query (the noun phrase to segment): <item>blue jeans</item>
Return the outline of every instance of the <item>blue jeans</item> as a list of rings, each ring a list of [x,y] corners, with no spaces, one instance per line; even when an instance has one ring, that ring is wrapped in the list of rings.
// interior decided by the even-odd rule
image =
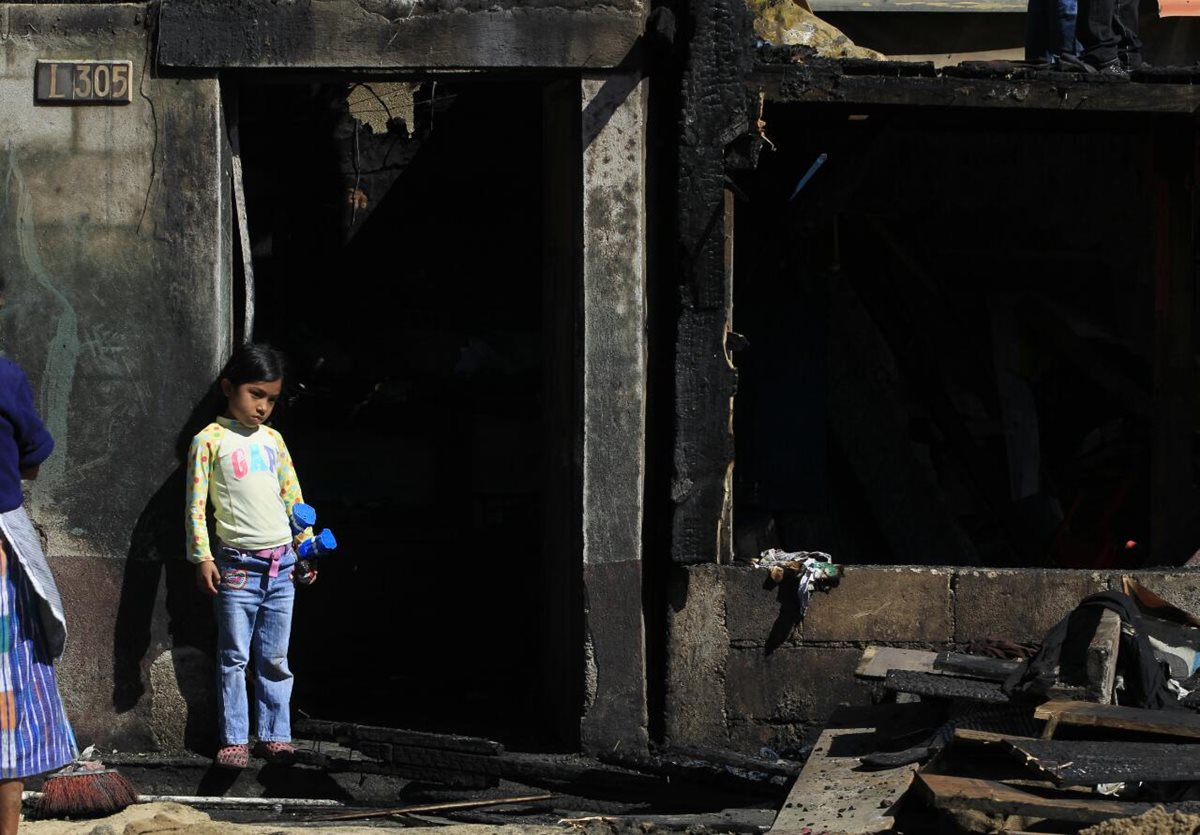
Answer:
[[[246,744],[249,737],[249,720],[246,685],[246,666],[252,659],[258,740],[263,741],[290,741],[290,699],[293,681],[287,659],[295,589],[290,575],[297,557],[289,545],[280,560],[277,577],[269,577],[270,560],[257,557],[254,553],[223,546],[218,549],[216,560],[221,578],[215,609],[218,632],[218,707],[222,744]]]
[[[1026,23],[1025,57],[1027,61],[1048,62],[1065,55],[1074,56],[1079,54],[1076,31],[1078,5],[1077,0],[1028,0]]]

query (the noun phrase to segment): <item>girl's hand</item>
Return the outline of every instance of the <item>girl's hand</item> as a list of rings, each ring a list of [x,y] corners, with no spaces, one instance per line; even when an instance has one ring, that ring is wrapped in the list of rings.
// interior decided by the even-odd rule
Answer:
[[[207,560],[197,564],[197,583],[201,592],[211,596],[216,596],[218,593],[218,585],[220,581],[220,573],[213,560]]]

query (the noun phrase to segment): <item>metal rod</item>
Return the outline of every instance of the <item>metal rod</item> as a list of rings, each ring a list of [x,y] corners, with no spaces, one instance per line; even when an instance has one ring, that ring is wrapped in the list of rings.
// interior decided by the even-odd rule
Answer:
[[[136,802],[140,804],[149,803],[176,803],[186,805],[200,805],[257,808],[270,808],[278,806],[305,808],[345,808],[346,804],[341,801],[326,799],[293,798],[239,797],[169,795],[138,795]],[[21,800],[29,802],[40,800],[42,796],[42,792],[24,791]]]
[[[484,800],[463,801],[418,805],[326,816],[312,820],[329,821],[350,820],[395,815],[468,809],[496,805],[536,802],[553,799],[553,794],[533,795]]]

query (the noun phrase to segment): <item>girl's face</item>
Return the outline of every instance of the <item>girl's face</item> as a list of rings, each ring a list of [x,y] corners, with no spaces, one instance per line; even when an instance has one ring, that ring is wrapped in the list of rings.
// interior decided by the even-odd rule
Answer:
[[[234,386],[228,379],[221,379],[221,388],[228,400],[227,416],[235,419],[244,425],[253,427],[261,424],[270,416],[281,393],[283,381],[279,379],[271,381],[253,381]]]

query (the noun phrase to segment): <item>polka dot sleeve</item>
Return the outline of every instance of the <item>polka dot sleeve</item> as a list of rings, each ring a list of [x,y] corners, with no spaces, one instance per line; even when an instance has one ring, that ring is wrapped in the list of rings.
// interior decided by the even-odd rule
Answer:
[[[197,563],[213,559],[209,537],[206,512],[210,478],[219,446],[219,426],[212,425],[193,438],[188,452],[186,504],[187,553],[190,562]]]

